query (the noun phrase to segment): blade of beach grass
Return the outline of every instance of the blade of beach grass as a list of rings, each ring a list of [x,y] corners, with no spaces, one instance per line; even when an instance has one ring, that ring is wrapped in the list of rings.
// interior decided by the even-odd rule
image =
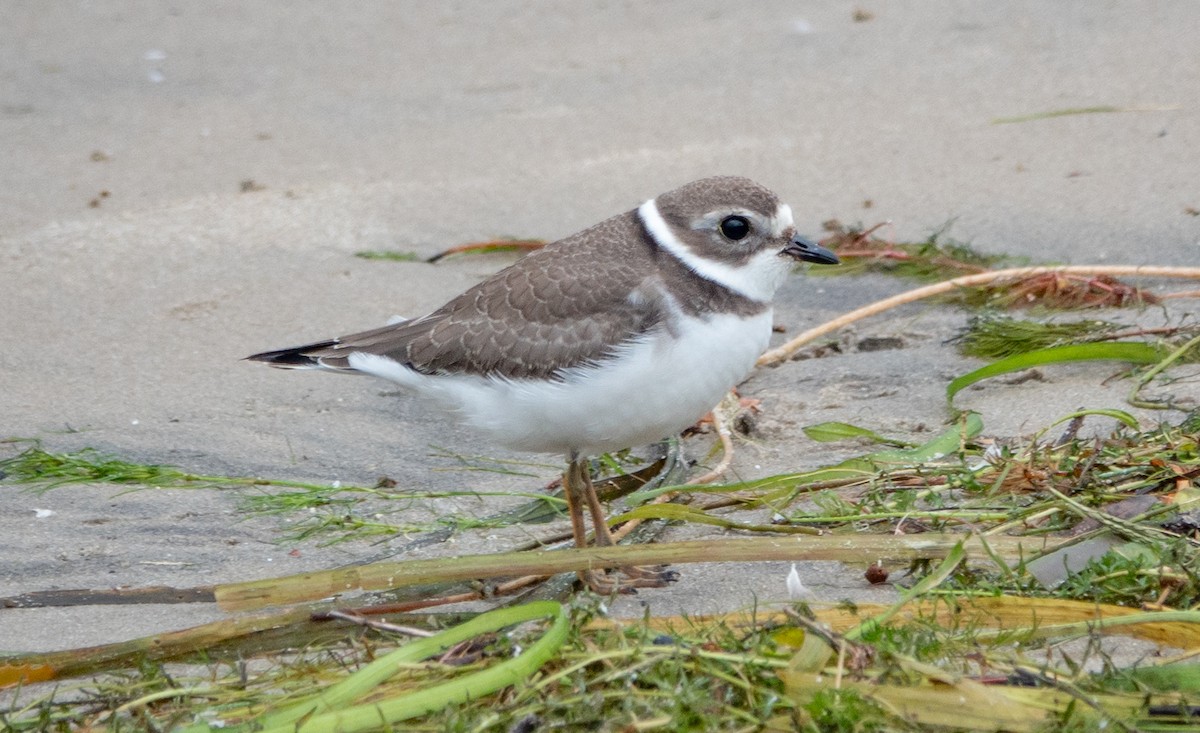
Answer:
[[[213,730],[285,732],[291,731],[348,733],[389,727],[400,721],[439,710],[449,705],[477,699],[532,676],[554,655],[567,639],[570,619],[562,605],[551,601],[536,601],[524,605],[494,610],[427,638],[412,641],[400,648],[375,660],[311,699],[253,719],[245,725],[232,726],[201,723],[185,729],[185,733],[200,733]],[[438,685],[361,705],[350,705],[411,664],[441,654],[456,644],[501,629],[542,618],[551,619],[551,624],[542,637],[517,656]]]
[[[952,425],[934,438],[919,446],[909,449],[895,449],[875,452],[864,456],[862,460],[877,464],[896,465],[916,465],[936,460],[961,451],[965,443],[981,434],[983,430],[982,416],[974,412],[964,412],[957,417]]]
[[[777,475],[740,483],[710,486],[678,485],[634,492],[626,498],[630,506],[644,503],[664,493],[724,493],[764,491],[763,500],[770,500],[800,489],[800,485],[808,485],[830,482],[868,480],[877,475],[881,466],[890,467],[919,464],[941,458],[961,450],[963,444],[982,433],[983,423],[979,413],[963,412],[951,426],[926,443],[910,448],[887,449],[848,459],[837,464],[799,473]]]
[[[615,517],[610,518],[610,521],[619,523],[634,519],[655,519],[678,522],[688,522],[711,525],[733,530],[755,532],[766,532],[792,534],[821,535],[821,530],[804,526],[768,524],[762,525],[742,523],[712,514],[700,508],[678,504],[663,503],[665,504],[645,504]]]
[[[851,439],[865,439],[871,442],[892,445],[904,448],[913,447],[914,444],[889,438],[869,429],[847,423],[834,421],[829,421],[813,425],[802,427],[802,431],[809,439],[819,442],[833,442]]]
[[[546,241],[541,239],[517,238],[509,238],[469,243],[453,246],[425,259],[425,262],[432,264],[447,258],[463,255],[473,255],[516,252],[523,254],[545,247]]]
[[[765,492],[764,498],[772,494],[798,491],[800,486],[808,487],[827,488],[830,483],[839,485],[869,481],[877,472],[872,466],[859,458],[854,458],[834,466],[796,473],[776,475],[748,481],[714,485],[692,485],[680,484],[631,493],[626,499],[627,505],[634,506],[647,502],[665,493],[700,494],[721,494]]]
[[[1103,105],[1090,107],[1053,109],[1041,112],[1015,116],[994,118],[991,124],[1011,124],[1042,120],[1066,116],[1132,112],[1144,112],[1167,111],[1178,109],[1176,105],[1154,106],[1126,106]]]
[[[953,408],[953,399],[961,390],[986,378],[1043,365],[1085,361],[1120,361],[1138,364],[1152,364],[1161,360],[1166,354],[1160,347],[1138,342],[1097,342],[1036,350],[999,360],[954,379],[947,385],[946,392],[947,401]]]

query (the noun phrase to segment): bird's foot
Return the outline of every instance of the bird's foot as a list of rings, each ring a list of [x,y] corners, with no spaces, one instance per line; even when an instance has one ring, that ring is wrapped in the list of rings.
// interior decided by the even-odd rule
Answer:
[[[642,567],[630,566],[618,568],[622,578],[611,576],[603,571],[583,570],[578,573],[580,580],[591,590],[599,595],[624,594],[635,594],[638,588],[652,588],[663,587],[679,579],[679,572],[656,567]]]
[[[617,569],[624,576],[632,580],[648,581],[655,584],[645,587],[662,587],[678,580],[680,576],[677,571],[667,569],[666,566],[625,566]]]

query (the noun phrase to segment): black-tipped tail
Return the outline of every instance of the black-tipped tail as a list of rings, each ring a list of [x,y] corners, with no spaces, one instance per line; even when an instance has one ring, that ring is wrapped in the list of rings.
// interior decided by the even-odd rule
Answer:
[[[264,362],[273,367],[291,369],[322,368],[322,364],[314,354],[336,345],[338,340],[327,340],[296,347],[264,352],[245,357],[245,360]]]

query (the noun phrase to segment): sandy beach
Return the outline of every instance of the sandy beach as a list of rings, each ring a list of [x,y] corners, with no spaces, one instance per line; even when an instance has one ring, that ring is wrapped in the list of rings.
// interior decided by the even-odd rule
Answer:
[[[845,4],[837,2],[495,3],[171,3],[46,1],[9,4],[0,28],[0,372],[0,438],[29,438],[56,452],[86,449],[199,473],[371,485],[382,475],[415,490],[535,491],[555,478],[559,458],[508,453],[483,444],[380,381],[272,371],[240,360],[248,354],[381,325],[394,315],[420,315],[512,261],[510,254],[457,258],[435,264],[366,260],[354,253],[384,249],[429,256],[456,244],[507,237],[558,239],[697,177],[734,173],[758,179],[791,204],[800,230],[819,236],[826,220],[872,225],[901,242],[940,231],[981,251],[1048,263],[1196,266],[1200,261],[1200,47],[1195,38],[1200,6],[1186,0],[1139,4],[950,1]],[[76,485],[38,494],[0,483],[0,597],[49,589],[211,585],[352,563],[385,550],[371,543],[279,543],[293,517],[241,517],[236,489],[123,490],[120,486]],[[757,371],[740,390],[763,401],[757,434],[739,443],[732,478],[758,478],[864,452],[858,443],[816,444],[800,428],[836,419],[920,442],[943,426],[946,382],[978,365],[946,343],[970,317],[964,310],[918,303],[842,333],[843,353]],[[48,650],[117,641],[224,617],[212,603],[0,610],[0,651]],[[1044,369],[1041,380],[983,385],[958,399],[982,414],[988,436],[1028,435],[1077,408],[1126,407],[1113,364]],[[679,584],[618,601],[615,613],[707,612],[785,596],[786,562],[747,566],[688,565]],[[787,336],[911,285],[894,277],[818,278],[800,272],[781,291],[775,317]],[[823,600],[889,598],[891,586],[869,587],[860,568],[802,562],[805,583]],[[1194,298],[1140,311],[1102,314],[1156,327],[1200,315]],[[519,535],[484,531],[412,555],[500,551]],[[504,503],[457,496],[413,510],[420,516],[489,514]],[[466,470],[450,453],[521,461],[525,477]],[[725,536],[715,527],[671,529],[666,539]],[[859,351],[862,338],[899,337],[900,349]],[[688,441],[689,456],[703,458],[708,438]],[[1137,412],[1149,424],[1181,414]],[[1175,393],[1200,397],[1194,376]],[[1155,293],[1181,287],[1150,280]],[[26,446],[6,443],[0,459]]]

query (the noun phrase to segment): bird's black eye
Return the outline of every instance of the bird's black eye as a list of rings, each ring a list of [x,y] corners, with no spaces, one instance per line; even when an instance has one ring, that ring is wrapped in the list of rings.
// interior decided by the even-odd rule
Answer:
[[[749,220],[745,217],[737,215],[725,217],[719,224],[718,227],[719,232],[727,239],[734,241],[741,240],[750,234],[751,228]]]

